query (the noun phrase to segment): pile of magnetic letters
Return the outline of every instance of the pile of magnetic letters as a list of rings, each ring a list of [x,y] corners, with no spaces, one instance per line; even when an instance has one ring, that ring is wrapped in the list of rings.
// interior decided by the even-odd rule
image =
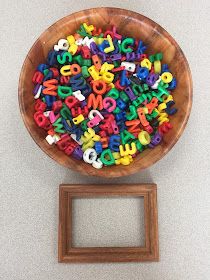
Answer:
[[[75,33],[59,40],[49,52],[45,63],[38,65],[32,80],[35,86],[33,91],[35,102],[34,120],[38,126],[46,131],[46,141],[51,145],[57,145],[58,149],[67,155],[79,160],[83,160],[87,163],[98,169],[104,166],[119,165],[129,165],[137,155],[147,148],[152,148],[161,143],[164,134],[172,127],[169,117],[177,112],[171,91],[176,88],[177,82],[170,71],[167,64],[162,63],[163,56],[161,52],[149,56],[146,52],[146,47],[142,41],[131,37],[126,37],[118,33],[115,27],[104,30],[85,23]]]

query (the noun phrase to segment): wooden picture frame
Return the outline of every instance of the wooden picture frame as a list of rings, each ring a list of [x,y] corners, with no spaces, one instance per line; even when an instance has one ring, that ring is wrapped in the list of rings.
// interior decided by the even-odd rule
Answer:
[[[60,185],[59,194],[59,217],[58,250],[58,261],[66,263],[99,262],[130,262],[153,261],[159,261],[158,231],[157,208],[157,186],[154,184],[134,184],[132,185]],[[78,197],[82,198],[87,197],[100,197],[98,196],[105,197],[117,196],[124,197],[122,196],[143,197],[144,199],[144,213],[145,235],[145,247],[72,247],[72,199]]]

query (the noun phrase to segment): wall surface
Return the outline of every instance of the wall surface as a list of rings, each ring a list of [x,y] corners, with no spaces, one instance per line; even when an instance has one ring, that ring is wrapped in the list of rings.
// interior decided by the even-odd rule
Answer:
[[[210,197],[209,132],[210,128],[209,121],[210,88],[209,77],[209,50],[210,42],[209,29],[210,25],[209,18],[210,0],[192,1],[188,0],[150,1],[110,1],[87,1],[47,0],[43,1],[13,0],[0,0],[0,44],[1,136],[0,227],[0,280],[62,280],[66,279],[77,280],[142,280],[210,280]],[[192,111],[187,127],[182,137],[169,154],[151,168],[133,176],[112,180],[96,178],[88,178],[61,167],[46,156],[36,145],[30,137],[24,126],[18,109],[17,92],[19,73],[25,56],[33,43],[43,30],[60,18],[78,10],[97,6],[116,6],[133,10],[146,15],[161,25],[177,40],[188,59],[192,71],[194,86],[194,95]],[[60,183],[111,183],[129,183],[154,182],[158,184],[159,230],[160,250],[160,262],[156,263],[94,264],[73,265],[65,264],[58,264],[57,259],[58,197],[58,187]],[[105,219],[107,226],[109,222]]]

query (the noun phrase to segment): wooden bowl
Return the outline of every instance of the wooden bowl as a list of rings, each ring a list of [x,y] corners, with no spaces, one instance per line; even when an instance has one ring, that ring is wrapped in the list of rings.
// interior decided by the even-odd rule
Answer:
[[[21,113],[26,127],[34,140],[44,152],[59,163],[67,167],[86,175],[90,175],[106,177],[119,177],[135,173],[150,166],[162,158],[175,144],[181,135],[185,127],[190,113],[192,102],[192,83],[190,70],[186,59],[181,49],[175,41],[163,28],[153,21],[140,14],[127,10],[115,8],[94,8],[75,13],[65,17],[58,21],[47,29],[37,40],[32,47],[27,55],[22,68],[19,81],[19,104]],[[172,92],[178,109],[178,113],[171,117],[171,122],[174,128],[165,134],[162,143],[153,149],[146,149],[143,153],[139,154],[129,166],[117,166],[105,167],[101,169],[95,169],[90,165],[82,161],[79,161],[66,155],[55,146],[51,146],[45,141],[46,132],[35,124],[33,119],[34,109],[34,105],[32,76],[38,64],[45,62],[48,52],[59,39],[75,32],[83,22],[107,29],[108,26],[115,25],[120,33],[126,36],[131,36],[137,39],[141,39],[147,46],[147,53],[152,54],[156,52],[163,52],[163,63],[167,63],[174,76],[178,79],[178,87]]]

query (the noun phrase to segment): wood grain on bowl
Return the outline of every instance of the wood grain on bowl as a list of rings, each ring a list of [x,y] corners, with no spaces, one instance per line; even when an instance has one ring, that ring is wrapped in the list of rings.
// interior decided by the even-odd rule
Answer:
[[[18,89],[20,110],[25,124],[34,141],[38,144],[41,149],[60,164],[86,175],[90,175],[106,177],[118,177],[132,174],[150,166],[162,158],[175,144],[181,135],[186,125],[190,113],[192,102],[192,82],[190,70],[186,59],[181,49],[172,37],[160,26],[148,18],[135,12],[116,8],[93,8],[72,14],[58,21],[46,30],[37,40],[32,47],[27,55],[22,68],[20,76]],[[94,169],[91,165],[68,156],[61,151],[55,146],[51,146],[45,141],[46,132],[37,126],[33,120],[34,108],[33,88],[32,77],[38,64],[45,62],[48,52],[59,39],[67,37],[67,35],[74,34],[75,32],[83,22],[105,29],[110,26],[115,25],[121,34],[143,40],[147,47],[147,52],[149,55],[158,52],[163,52],[163,63],[167,63],[174,76],[178,82],[177,88],[173,91],[173,95],[178,111],[170,120],[173,127],[164,137],[162,143],[153,149],[146,149],[143,153],[139,154],[129,166],[117,166],[105,167],[101,169]]]

